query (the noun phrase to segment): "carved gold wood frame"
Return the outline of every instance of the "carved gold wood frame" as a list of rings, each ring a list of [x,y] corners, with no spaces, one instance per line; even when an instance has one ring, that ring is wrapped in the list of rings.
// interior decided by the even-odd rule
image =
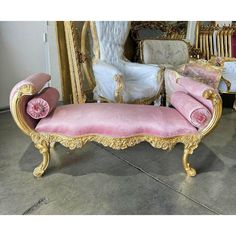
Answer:
[[[65,31],[64,22],[62,21],[58,21],[57,24],[57,35],[58,47],[59,55],[60,69],[61,75],[62,95],[63,103],[68,104],[73,102],[72,95],[71,80],[70,75],[70,71],[68,57],[68,53],[66,44]]]
[[[185,22],[186,26],[186,28],[185,29],[181,28],[180,22],[176,22],[175,24],[171,24],[170,22],[166,21],[133,21],[131,25],[131,35],[133,39],[137,42],[138,42],[144,39],[139,37],[139,31],[145,29],[157,29],[163,32],[163,33],[164,34],[159,37],[155,37],[157,40],[157,38],[170,39],[183,39],[186,37],[187,33],[187,22]]]
[[[67,47],[70,70],[70,74],[72,87],[73,97],[73,103],[83,103],[86,101],[86,97],[83,90],[83,74],[81,69],[81,65],[84,61],[85,59],[82,54],[81,56],[79,44],[76,33],[76,27],[75,22],[65,21],[64,23],[66,39],[66,45]]]
[[[84,103],[86,99],[85,93],[87,91],[84,87],[84,77],[81,65],[86,59],[80,51],[80,42],[78,38],[77,31],[76,22],[65,21],[63,22],[57,22],[57,26],[58,44],[61,72],[62,83],[63,101],[66,103]]]
[[[124,149],[145,141],[150,143],[153,147],[165,149],[164,150],[173,148],[178,143],[184,143],[183,166],[188,176],[194,176],[197,172],[189,165],[189,157],[198,146],[199,143],[203,137],[211,132],[216,126],[221,116],[222,110],[222,102],[220,96],[215,91],[210,89],[203,92],[203,97],[212,101],[213,107],[213,115],[211,120],[207,126],[193,135],[186,135],[167,138],[155,136],[143,135],[120,138],[116,138],[108,136],[94,135],[89,135],[73,137],[63,136],[65,135],[39,133],[37,132],[29,126],[24,118],[22,111],[22,107],[25,96],[33,96],[38,92],[32,84],[28,84],[20,87],[13,97],[11,104],[12,115],[17,125],[26,135],[30,136],[36,147],[43,156],[43,160],[38,167],[36,167],[33,173],[36,177],[41,177],[49,165],[50,155],[50,146],[56,142],[60,143],[66,147],[72,149],[83,146],[89,141],[94,141],[115,149]]]

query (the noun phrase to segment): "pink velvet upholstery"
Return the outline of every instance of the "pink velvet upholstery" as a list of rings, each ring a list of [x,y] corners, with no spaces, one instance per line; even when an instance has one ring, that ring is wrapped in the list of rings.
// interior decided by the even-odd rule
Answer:
[[[16,84],[11,91],[10,96],[10,105],[12,99],[15,94],[19,89],[21,87],[24,85],[30,84],[31,85],[35,88],[38,93],[43,87],[46,83],[47,82],[51,79],[51,76],[47,74],[43,73],[37,73],[32,75],[31,75],[24,80],[21,81]]]
[[[65,105],[58,107],[46,118],[40,120],[35,129],[39,132],[43,133],[58,134],[74,137],[84,135],[90,135],[94,134],[99,135],[115,137],[126,137],[138,135],[152,135],[162,137],[172,137],[180,135],[193,134],[197,132],[197,129],[188,122],[176,109],[164,107],[159,107],[148,105],[115,104],[103,103],[100,104],[96,103],[86,103],[88,104]]]
[[[192,77],[210,86],[215,89],[217,89],[219,85],[221,77],[221,72],[220,70],[216,71],[218,70],[209,69],[204,66],[200,64],[194,63],[189,63],[184,66],[184,70],[183,72],[184,76],[191,77]]]
[[[171,99],[171,104],[188,120],[191,124],[199,129],[201,129],[205,127],[209,122],[211,120],[212,116],[210,112],[204,105],[200,103],[195,99],[187,94],[182,92],[176,92],[172,94]]]
[[[204,98],[203,96],[203,92],[209,89],[214,90],[213,88],[207,85],[197,81],[192,80],[191,78],[185,77],[180,77],[177,81],[177,83],[183,87],[186,91],[189,94],[203,104],[212,112],[213,112],[213,106],[210,100]]]
[[[167,101],[170,101],[172,94],[178,91],[184,92],[187,93],[196,99],[207,107],[211,112],[213,111],[213,107],[211,101],[203,97],[203,92],[209,89],[214,90],[213,88],[208,85],[205,84],[188,77],[180,75],[179,73],[173,70],[167,69],[166,68],[165,75],[165,88],[167,96]]]
[[[10,94],[9,105],[10,103],[10,110],[12,110],[12,100],[14,96],[21,87],[28,84],[32,85],[36,90],[36,92],[39,92],[43,87],[51,78],[51,76],[47,74],[43,73],[38,73],[30,76],[24,80],[17,83],[13,88]],[[20,108],[21,109],[21,113],[23,116],[26,122],[29,126],[30,128],[34,129],[37,123],[37,121],[28,115],[26,111],[26,107],[28,102],[32,97],[30,96],[26,96],[21,100],[23,100],[22,105]]]
[[[55,108],[60,96],[58,90],[52,87],[47,88],[43,89],[43,91],[28,102],[27,107],[27,112],[32,118],[37,119],[45,118],[52,110],[53,109]]]

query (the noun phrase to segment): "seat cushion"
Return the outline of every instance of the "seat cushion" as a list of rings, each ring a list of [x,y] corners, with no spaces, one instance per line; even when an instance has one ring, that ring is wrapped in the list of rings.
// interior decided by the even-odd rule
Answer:
[[[173,108],[151,106],[151,105],[118,104],[104,103],[88,103],[86,104],[79,104],[65,105],[57,107],[54,112],[47,117],[40,120],[36,127],[36,131],[43,133],[58,134],[72,137],[84,135],[98,135],[114,137],[126,137],[138,135],[151,135],[163,137],[172,137],[187,134],[193,134],[197,132],[197,129],[190,124],[178,111]]]

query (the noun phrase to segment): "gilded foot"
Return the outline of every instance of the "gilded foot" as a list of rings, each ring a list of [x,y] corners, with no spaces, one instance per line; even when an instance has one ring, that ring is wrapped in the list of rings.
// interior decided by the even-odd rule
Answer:
[[[36,167],[33,172],[33,175],[36,177],[41,177],[43,175],[44,171],[45,171],[41,165],[37,167]]]
[[[185,169],[186,172],[188,176],[193,177],[196,175],[196,170],[194,168],[190,167],[187,169]]]
[[[183,166],[188,176],[192,177],[196,175],[196,170],[190,166],[189,161],[188,163],[189,154],[190,156],[189,150],[185,149],[184,151],[183,158]]]
[[[39,142],[35,144],[35,147],[38,148],[38,149],[43,156],[43,159],[39,166],[34,169],[33,174],[36,177],[41,177],[47,168],[48,166],[50,157],[49,148],[48,142],[47,142],[44,140],[40,140]]]

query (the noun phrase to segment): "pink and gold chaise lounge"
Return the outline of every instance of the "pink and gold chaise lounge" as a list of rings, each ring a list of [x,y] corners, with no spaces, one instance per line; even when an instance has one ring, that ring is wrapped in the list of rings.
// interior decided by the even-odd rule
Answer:
[[[222,108],[222,102],[218,93],[209,86],[180,75],[170,70],[166,70],[166,77],[172,77],[176,90],[171,98],[171,104],[177,108],[146,105],[125,104],[117,103],[92,103],[76,104],[55,106],[46,118],[38,119],[32,118],[27,112],[27,107],[30,101],[38,95],[51,78],[48,74],[41,73],[33,75],[15,85],[11,92],[10,99],[10,107],[13,118],[20,129],[31,138],[37,148],[43,156],[43,160],[33,173],[37,177],[42,176],[48,166],[50,158],[50,145],[57,142],[71,149],[81,147],[89,141],[94,141],[115,149],[124,149],[145,141],[150,143],[154,148],[161,148],[165,150],[173,148],[178,143],[184,143],[183,166],[188,176],[195,176],[196,172],[190,165],[188,159],[189,157],[197,147],[202,138],[206,135],[215,127],[221,116]],[[53,101],[55,95],[52,92],[48,99]]]

